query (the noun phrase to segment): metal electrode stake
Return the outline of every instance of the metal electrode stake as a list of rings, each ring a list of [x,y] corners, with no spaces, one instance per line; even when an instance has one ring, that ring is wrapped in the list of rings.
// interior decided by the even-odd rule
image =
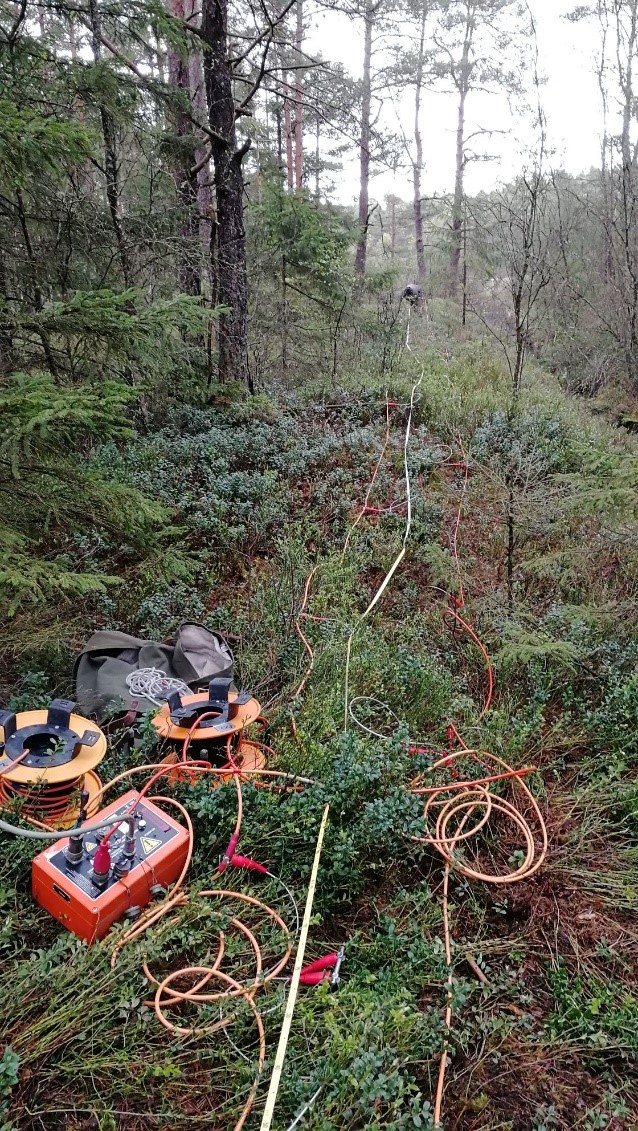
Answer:
[[[340,978],[340,971],[342,963],[344,959],[345,951],[345,946],[342,946],[338,951],[336,963],[330,978],[330,984],[331,988],[335,988],[339,984]]]

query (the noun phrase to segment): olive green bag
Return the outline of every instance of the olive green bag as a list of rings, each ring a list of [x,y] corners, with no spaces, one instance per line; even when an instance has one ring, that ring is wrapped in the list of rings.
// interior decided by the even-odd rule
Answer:
[[[156,704],[140,695],[132,696],[126,682],[127,676],[140,669],[153,668],[161,670],[169,677],[180,679],[195,690],[216,677],[233,679],[233,655],[227,643],[219,633],[213,632],[198,624],[181,624],[173,640],[166,642],[157,642],[134,637],[118,631],[97,631],[88,641],[77,658],[74,667],[75,699],[82,714],[102,719],[131,710],[142,713],[157,708]]]

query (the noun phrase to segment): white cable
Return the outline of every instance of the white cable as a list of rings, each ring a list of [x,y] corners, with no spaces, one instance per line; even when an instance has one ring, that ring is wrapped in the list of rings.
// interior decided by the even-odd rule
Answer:
[[[295,941],[297,938],[299,933],[300,923],[299,910],[297,902],[291,890],[281,878],[281,877],[267,870],[266,875],[280,885],[284,890],[288,896],[294,911],[296,923],[295,928],[294,935]]]
[[[385,741],[389,741],[393,738],[396,731],[389,735],[379,732],[368,726],[354,713],[353,708],[356,703],[368,703],[375,704],[383,709],[394,721],[398,730],[401,725],[401,721],[388,705],[374,696],[357,696],[350,700],[348,707],[349,714],[355,724],[363,731],[369,735]]]
[[[309,1109],[317,1098],[322,1089],[323,1085],[320,1085],[314,1094],[301,1110],[294,1120],[292,1124],[291,1123],[287,1131],[293,1131],[299,1124]]]
[[[145,698],[157,706],[161,706],[171,694],[177,691],[182,695],[191,694],[191,689],[185,682],[177,678],[170,677],[162,670],[153,667],[139,669],[132,672],[126,677],[126,685],[132,697],[139,696]]]
[[[405,434],[404,447],[404,467],[406,491],[407,509],[407,519],[403,542],[403,546],[406,546],[410,535],[412,520],[412,501],[411,486],[408,463],[408,449],[412,423],[413,412],[415,400],[415,395],[422,382],[424,373],[422,368],[421,379],[414,385],[411,393],[410,408]]]
[[[344,690],[344,734],[348,730],[349,678],[352,643],[356,629],[367,618],[383,595],[393,576],[405,556],[412,523],[412,511],[411,486],[408,463],[408,448],[415,402],[415,397],[422,383],[424,376],[424,367],[422,366],[421,377],[412,387],[410,399],[410,407],[405,434],[403,463],[404,467],[407,507],[407,514],[405,531],[400,552],[390,567],[383,581],[350,633],[346,648],[346,656]]]

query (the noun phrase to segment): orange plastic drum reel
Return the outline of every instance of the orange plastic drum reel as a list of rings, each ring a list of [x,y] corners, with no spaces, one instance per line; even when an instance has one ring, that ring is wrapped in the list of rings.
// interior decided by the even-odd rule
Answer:
[[[45,709],[15,713],[10,711],[0,711],[0,809],[14,802],[21,802],[24,815],[57,828],[66,828],[74,823],[80,811],[79,790],[87,791],[91,800],[101,788],[101,782],[94,770],[105,756],[107,744],[105,735],[95,723],[74,713],[75,703],[57,698]]]
[[[232,761],[244,774],[252,775],[266,767],[266,757],[260,744],[240,738],[232,756]],[[193,785],[202,779],[196,770],[180,765],[180,758],[177,752],[173,751],[160,760],[162,764],[175,766],[175,770],[165,775],[166,782],[185,781]],[[208,783],[212,789],[231,778],[234,772],[228,762]]]
[[[188,695],[173,693],[152,721],[159,738],[174,743],[182,743],[188,739],[198,751],[203,744],[225,745],[228,738],[237,734],[259,718],[261,709],[259,702],[247,693],[231,689],[231,679],[213,679],[207,691]],[[200,727],[194,725],[203,715],[207,715]]]

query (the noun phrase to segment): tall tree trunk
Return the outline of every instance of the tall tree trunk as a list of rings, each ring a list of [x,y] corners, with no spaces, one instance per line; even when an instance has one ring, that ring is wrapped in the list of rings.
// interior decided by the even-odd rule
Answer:
[[[281,294],[282,298],[281,305],[281,363],[284,376],[287,374],[288,366],[288,316],[287,273],[286,275],[287,263],[285,255],[282,255],[281,264]]]
[[[198,145],[194,153],[200,256],[200,279],[207,281],[208,298],[215,290],[214,276],[214,261],[212,251],[213,204],[211,186],[210,149],[207,141]],[[206,98],[202,52],[198,37],[194,37],[188,51],[190,100],[193,115],[197,121],[204,123],[207,115]],[[185,16],[190,27],[200,29],[201,25],[201,11],[197,11],[197,0],[185,0]]]
[[[426,273],[421,184],[421,178],[423,162],[423,150],[420,126],[420,113],[424,66],[424,48],[426,20],[428,12],[427,0],[422,0],[420,36],[415,85],[415,117],[414,121],[415,159],[413,166],[415,241],[416,249],[417,273],[417,280],[422,289],[425,285]]]
[[[94,166],[87,156],[82,163],[81,170],[80,186],[87,196],[96,191],[95,184]],[[76,65],[79,57],[75,25],[71,14],[66,14],[65,20],[68,33],[68,44],[72,62]],[[74,113],[80,125],[85,126],[86,120],[84,104],[78,92],[74,97]]]
[[[15,369],[15,363],[13,347],[13,335],[8,321],[3,323],[0,313],[0,377]],[[0,305],[5,311],[8,306],[8,293],[9,289],[4,257],[0,250]]]
[[[121,265],[124,287],[130,286],[130,266],[128,252],[121,222],[120,187],[115,124],[112,115],[105,105],[99,105],[104,147],[105,166],[106,194]],[[89,10],[92,35],[92,48],[95,62],[100,63],[102,55],[101,30],[101,19],[97,0],[89,0]]]
[[[464,205],[463,232],[463,255],[462,278],[462,325],[465,329],[467,323],[468,291],[467,237],[467,201]]]
[[[627,316],[626,346],[627,372],[632,385],[638,386],[638,265],[635,247],[635,217],[638,200],[635,159],[631,138],[631,125],[635,112],[635,93],[633,89],[633,66],[638,34],[638,0],[631,0],[628,5],[629,25],[626,35],[625,59],[621,60],[621,45],[623,37],[622,20],[623,12],[622,7],[615,5],[619,74],[623,100],[623,111],[621,140],[622,160],[622,232],[624,264],[626,279],[626,294],[625,301]]]
[[[367,0],[364,17],[365,25],[360,140],[360,183],[358,217],[359,234],[355,258],[355,274],[361,277],[365,276],[367,251],[367,240],[369,221],[369,194],[370,148],[371,129],[370,125],[371,103],[371,73],[372,33],[374,17],[373,5]]]
[[[465,119],[466,101],[470,86],[472,66],[470,58],[475,27],[476,7],[476,0],[466,0],[466,19],[462,52],[455,78],[459,98],[457,116],[455,177],[452,213],[452,245],[450,263],[450,293],[452,297],[457,296],[463,240],[463,211],[465,160]]]
[[[287,181],[288,188],[292,190],[294,186],[294,171],[293,150],[292,125],[290,105],[290,100],[288,96],[288,86],[286,76],[286,72],[282,71],[284,86],[284,96],[283,100],[284,108],[284,124],[286,148],[286,159]]]
[[[164,54],[159,30],[156,26],[154,29],[154,34],[156,45],[156,50],[154,53],[158,78],[161,83],[165,83],[166,80]]]
[[[284,169],[283,146],[282,115],[281,102],[277,99],[274,112],[276,125],[277,153],[277,165],[280,178],[283,182]]]
[[[317,114],[315,132],[315,197],[318,202],[320,198],[320,164],[321,160],[320,151],[320,126],[321,124],[319,114]]]
[[[283,136],[282,141],[285,146],[286,160],[286,181],[288,188],[292,191],[294,184],[294,163],[292,137],[292,128],[290,101],[290,86],[288,80],[288,73],[285,65],[283,48],[280,46],[275,49],[275,55],[281,75],[281,97],[283,105]],[[280,160],[280,167],[283,172],[283,160]],[[283,157],[283,145],[279,148]],[[281,128],[281,114],[278,121]]]
[[[203,269],[202,276],[208,279],[208,285],[211,295],[214,290],[214,267],[211,251],[213,208],[211,185],[210,152],[207,141],[195,150],[195,165],[197,169],[197,198],[199,222],[199,239]],[[198,120],[204,121],[206,116],[206,101],[202,54],[195,45],[190,52],[190,80],[191,100],[194,112]]]
[[[297,191],[301,190],[303,182],[303,145],[302,96],[303,72],[298,68],[295,73],[295,187]],[[301,66],[301,55],[303,43],[303,0],[297,0],[296,11],[296,35],[295,44],[297,56],[296,61],[297,68]]]
[[[18,219],[20,226],[29,265],[29,272],[31,279],[34,308],[39,312],[44,308],[44,299],[40,285],[40,271],[30,234],[24,200],[21,190],[16,187],[15,192]],[[40,330],[39,334],[47,364],[52,375],[56,376],[57,370],[48,335],[44,330]]]
[[[237,148],[232,70],[228,50],[228,0],[203,0],[201,35],[207,49],[204,55],[204,71],[210,126],[216,200],[216,221],[215,226],[217,278],[216,301],[230,309],[220,316],[218,341],[219,355],[218,369],[220,382],[233,379],[250,385],[247,334],[247,278],[243,199],[242,160],[249,147],[249,141]]]
[[[462,250],[462,237],[465,158],[464,153],[465,110],[466,92],[462,91],[459,97],[456,142],[456,161],[454,190],[452,214],[452,245],[450,263],[450,293],[452,297],[456,296],[458,288],[460,263]]]
[[[197,174],[193,172],[195,159],[194,147],[192,143],[193,129],[190,116],[183,104],[186,98],[191,104],[190,59],[169,43],[168,50],[168,68],[169,82],[180,94],[180,105],[171,112],[175,137],[173,161],[173,176],[178,208],[178,244],[177,248],[179,288],[181,292],[192,296],[199,295],[201,287],[200,274]],[[169,11],[174,18],[183,22],[186,17],[185,0],[169,0]]]

